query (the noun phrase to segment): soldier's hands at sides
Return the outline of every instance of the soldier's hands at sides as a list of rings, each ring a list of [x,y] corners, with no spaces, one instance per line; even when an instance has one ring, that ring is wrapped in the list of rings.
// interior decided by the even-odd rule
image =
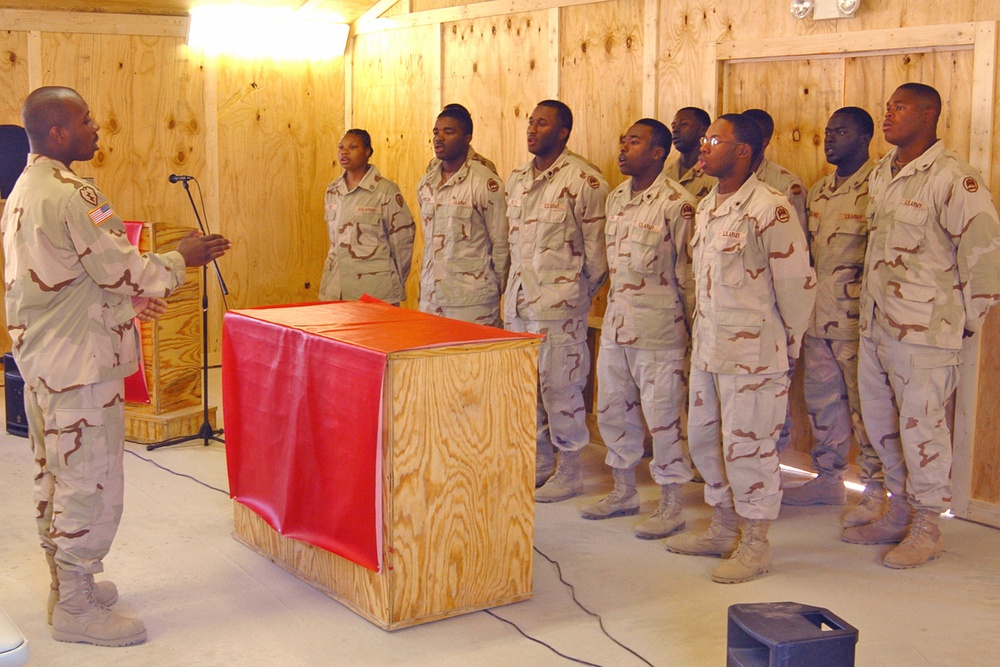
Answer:
[[[204,235],[198,231],[194,231],[186,237],[181,240],[177,248],[178,252],[183,256],[186,266],[201,266],[223,255],[231,246],[230,241],[219,234]]]
[[[132,304],[133,308],[136,312],[136,317],[141,321],[148,322],[157,319],[167,311],[167,303],[164,299],[153,297],[132,297]]]

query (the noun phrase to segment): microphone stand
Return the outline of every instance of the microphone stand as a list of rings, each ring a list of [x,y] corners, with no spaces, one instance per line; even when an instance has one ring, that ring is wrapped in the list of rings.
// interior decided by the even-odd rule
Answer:
[[[207,263],[202,268],[202,297],[201,304],[202,326],[202,377],[203,421],[197,433],[189,436],[183,436],[148,445],[146,449],[150,451],[161,448],[198,440],[203,440],[204,446],[208,446],[210,441],[225,443],[224,439],[218,436],[223,435],[223,429],[216,430],[212,427],[209,416],[208,377],[208,313],[209,307],[207,281]],[[188,178],[181,180],[195,216],[199,227],[203,234],[207,233],[189,188]],[[228,295],[229,292],[216,261],[211,260],[223,295]]]

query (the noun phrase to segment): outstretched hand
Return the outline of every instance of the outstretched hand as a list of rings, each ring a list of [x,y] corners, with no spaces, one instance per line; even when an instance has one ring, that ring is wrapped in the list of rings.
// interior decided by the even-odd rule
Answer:
[[[215,259],[222,256],[231,246],[230,241],[219,234],[204,235],[198,231],[194,231],[181,240],[177,248],[178,252],[183,256],[186,266],[202,266]]]
[[[137,317],[140,321],[147,322],[155,320],[167,312],[167,303],[164,299],[153,297],[132,297],[132,305]]]

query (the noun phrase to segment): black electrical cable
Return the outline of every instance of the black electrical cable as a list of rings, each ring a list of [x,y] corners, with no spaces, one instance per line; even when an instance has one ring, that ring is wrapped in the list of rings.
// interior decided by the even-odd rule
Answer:
[[[561,571],[561,567],[559,563],[545,554],[537,546],[533,549],[546,560],[556,567],[559,580],[570,589],[572,599],[580,609],[597,619],[602,633],[606,636],[613,642],[633,655],[649,667],[654,667],[653,664],[638,653],[615,638],[608,632],[604,626],[602,617],[598,614],[587,609],[577,598],[575,592],[575,587],[564,579]]]
[[[208,484],[190,475],[177,472],[160,464],[153,460],[142,456],[130,449],[126,449],[125,451],[139,459],[148,462],[161,469],[177,476],[187,478],[207,488],[224,494],[228,497],[230,495],[228,491]]]
[[[522,636],[547,648],[554,653],[561,657],[576,663],[593,667],[602,667],[601,665],[589,662],[569,656],[560,652],[552,646],[545,642],[529,635],[514,622],[499,616],[490,610],[486,608],[485,613],[497,619],[514,627]]]

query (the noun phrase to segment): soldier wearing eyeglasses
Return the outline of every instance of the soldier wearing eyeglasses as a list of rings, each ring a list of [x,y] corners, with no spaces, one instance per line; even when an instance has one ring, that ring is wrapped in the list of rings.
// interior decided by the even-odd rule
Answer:
[[[767,572],[772,558],[767,529],[779,513],[781,494],[776,439],[784,419],[788,396],[790,359],[797,357],[815,298],[815,275],[809,264],[808,246],[796,213],[785,196],[755,178],[751,165],[764,146],[759,125],[741,114],[720,115],[702,140],[701,167],[719,183],[699,204],[692,241],[696,295],[690,375],[688,431],[691,457],[705,480],[705,502],[713,507],[712,523],[704,533],[685,533],[667,539],[667,549],[681,554],[727,556],[711,577],[722,584],[747,581]]]

